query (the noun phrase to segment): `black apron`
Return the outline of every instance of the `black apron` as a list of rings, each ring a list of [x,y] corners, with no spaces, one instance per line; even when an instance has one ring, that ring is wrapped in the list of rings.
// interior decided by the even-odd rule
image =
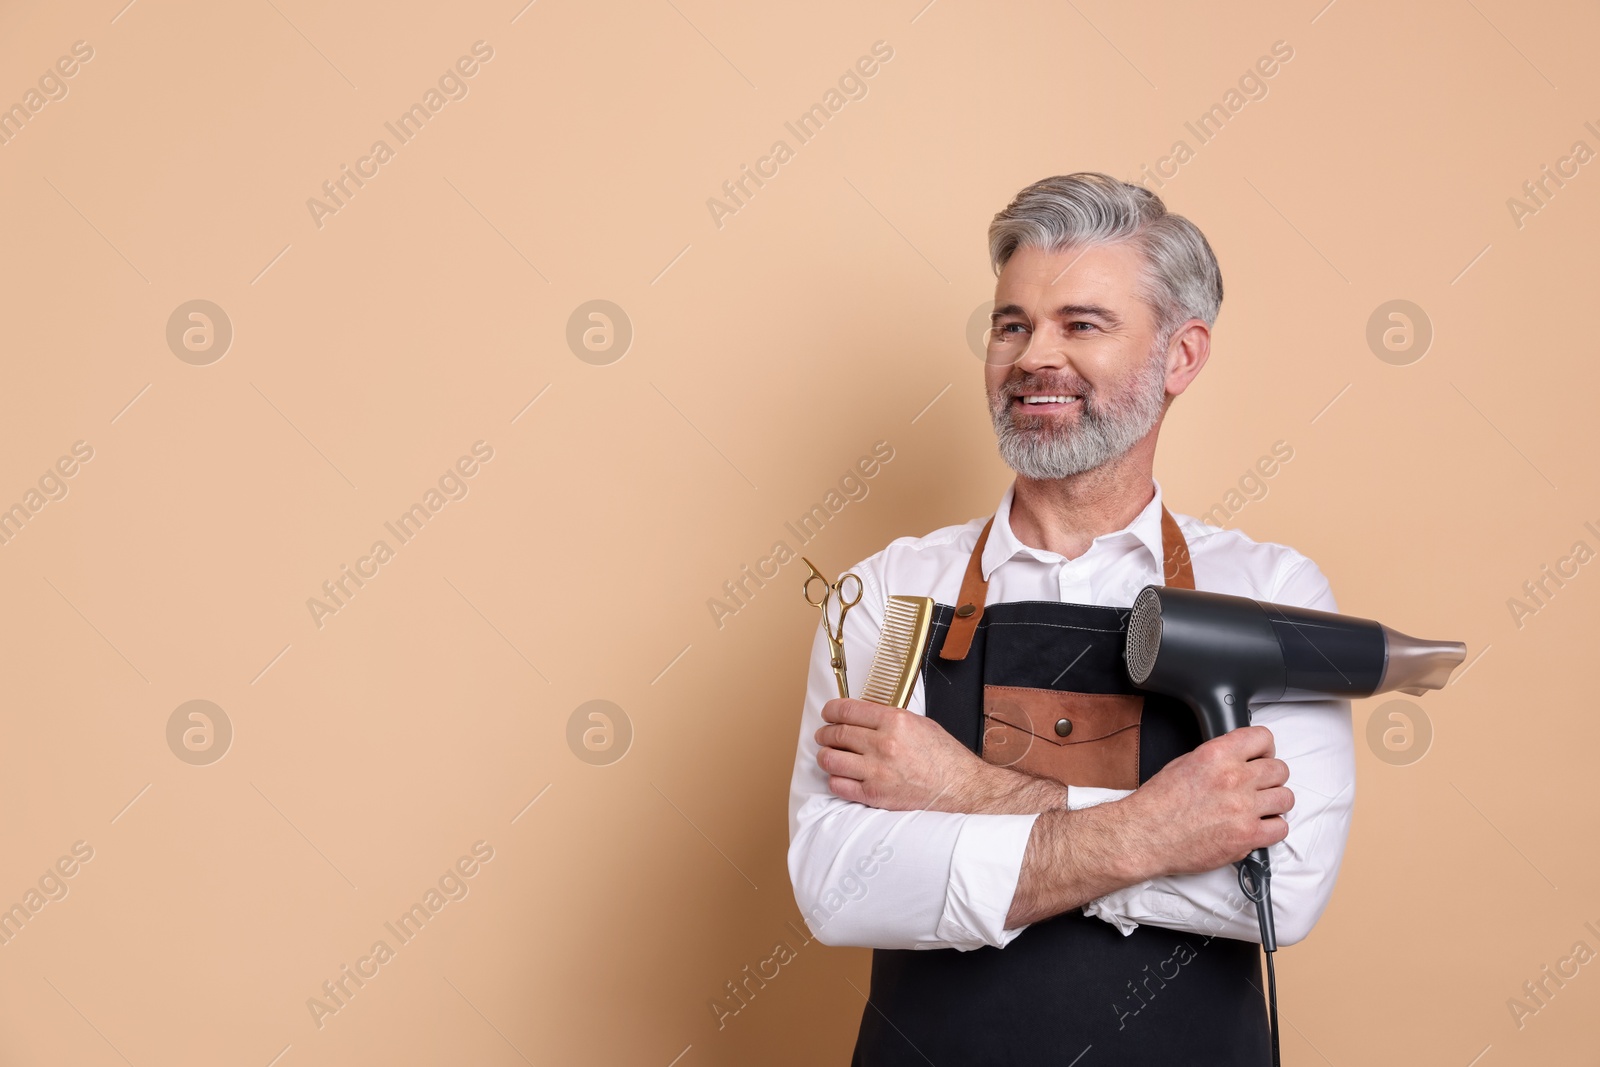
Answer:
[[[1076,909],[1032,924],[1003,949],[873,950],[869,999],[863,1013],[851,1067],[922,1067],[1159,1065],[1249,1065],[1270,1063],[1268,1023],[1260,985],[1260,949],[1252,942],[1141,925],[1126,937],[1110,924]],[[989,530],[986,524],[969,561],[958,608],[938,603],[920,677],[928,715],[976,753],[982,753],[984,685],[1039,688],[1081,693],[1134,693],[1122,660],[1129,608],[1042,601],[984,604],[986,588],[979,565]],[[1145,693],[1139,724],[1138,778],[1141,783],[1202,740],[1192,710],[1172,698]],[[1188,549],[1175,520],[1162,508],[1166,584],[1194,588]]]

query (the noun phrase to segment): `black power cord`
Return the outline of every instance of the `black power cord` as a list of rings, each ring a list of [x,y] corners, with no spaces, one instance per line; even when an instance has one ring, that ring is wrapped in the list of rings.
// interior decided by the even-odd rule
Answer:
[[[1238,864],[1238,881],[1242,894],[1254,903],[1258,918],[1262,946],[1265,953],[1271,1046],[1271,1060],[1273,1067],[1280,1067],[1279,1033],[1274,962],[1276,943],[1270,892],[1271,873],[1265,849],[1259,849]]]

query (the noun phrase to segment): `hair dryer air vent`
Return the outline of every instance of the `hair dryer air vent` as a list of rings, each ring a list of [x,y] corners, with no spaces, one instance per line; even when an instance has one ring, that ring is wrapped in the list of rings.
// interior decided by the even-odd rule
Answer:
[[[1154,593],[1154,587],[1146,587],[1137,598],[1130,617],[1125,654],[1126,665],[1131,679],[1136,685],[1144,683],[1149,677],[1158,656],[1162,630],[1159,598]]]

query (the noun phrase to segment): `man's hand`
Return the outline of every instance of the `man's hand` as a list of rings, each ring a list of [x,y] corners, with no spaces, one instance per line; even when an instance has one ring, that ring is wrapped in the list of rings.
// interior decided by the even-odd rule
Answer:
[[[1285,786],[1290,772],[1286,763],[1275,758],[1275,742],[1270,730],[1263,726],[1246,726],[1213,739],[1174,760],[1123,801],[1156,867],[1155,875],[1208,871],[1242,859],[1254,850],[1285,840],[1289,828],[1283,816],[1294,806],[1294,794]]]
[[[829,789],[840,798],[884,809],[956,812],[1029,813],[1063,806],[1066,786],[985,762],[937,723],[916,713],[856,699],[834,698],[823,704],[822,717],[827,723],[816,732],[818,765],[830,775]]]
[[[819,766],[830,775],[829,789],[841,798],[888,810],[916,810],[957,811],[971,781],[990,766],[930,719],[911,712],[849,697],[828,700],[820,711],[826,724],[816,732]]]
[[[1109,892],[1161,876],[1212,870],[1244,858],[1253,850],[1283,841],[1289,829],[1282,815],[1293,808],[1294,795],[1285,787],[1289,767],[1275,757],[1274,739],[1266,727],[1251,725],[1211,740],[1172,761],[1126,798],[1079,811],[1046,812],[1034,823],[1006,924],[1009,930],[1073,909]]]

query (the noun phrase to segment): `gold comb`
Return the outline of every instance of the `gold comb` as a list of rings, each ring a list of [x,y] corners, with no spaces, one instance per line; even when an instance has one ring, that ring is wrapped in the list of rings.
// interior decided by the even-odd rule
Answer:
[[[888,597],[885,617],[879,641],[861,699],[904,710],[909,703],[928,641],[935,601],[930,597],[893,595]]]

